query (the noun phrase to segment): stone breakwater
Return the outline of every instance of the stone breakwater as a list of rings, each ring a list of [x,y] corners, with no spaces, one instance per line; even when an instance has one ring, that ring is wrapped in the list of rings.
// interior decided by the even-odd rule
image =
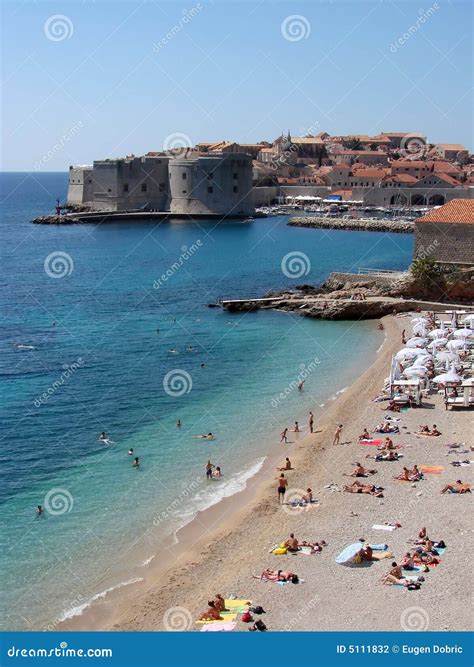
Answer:
[[[375,219],[348,219],[306,216],[304,217],[291,217],[288,222],[288,226],[293,226],[313,228],[328,229],[374,231],[402,233],[414,233],[414,223],[410,221]]]

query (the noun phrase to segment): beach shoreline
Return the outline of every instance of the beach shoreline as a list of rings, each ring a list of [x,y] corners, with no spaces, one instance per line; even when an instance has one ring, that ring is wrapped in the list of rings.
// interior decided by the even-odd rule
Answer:
[[[362,381],[360,377],[355,379],[351,385],[338,390],[327,398],[323,406],[316,405],[313,410],[315,418],[315,433],[311,435],[306,427],[306,433],[299,434],[298,441],[291,444],[291,449],[284,449],[283,445],[270,450],[260,470],[248,480],[245,489],[223,499],[202,511],[198,511],[191,521],[176,532],[176,544],[163,545],[163,551],[154,555],[147,571],[136,567],[129,573],[134,585],[130,588],[119,584],[104,597],[98,599],[82,613],[63,620],[56,627],[60,629],[75,631],[116,629],[116,625],[129,604],[146,596],[148,591],[164,585],[163,580],[167,576],[173,576],[176,570],[194,563],[203,557],[200,532],[205,529],[213,540],[225,539],[250,515],[255,507],[264,502],[272,495],[272,481],[277,475],[276,467],[283,464],[285,456],[289,455],[295,468],[302,465],[308,448],[321,433],[323,424],[332,422],[339,410],[343,409],[344,398],[359,390],[355,385]],[[387,342],[387,331],[384,338],[374,353],[374,365]],[[144,579],[140,582],[132,580],[139,576]]]
[[[357,612],[361,593],[372,597],[372,629],[398,630],[403,609],[423,597],[433,606],[438,598],[436,587],[424,587],[418,598],[403,599],[407,592],[380,585],[380,577],[386,569],[383,562],[375,564],[380,576],[368,578],[373,568],[366,568],[361,572],[336,566],[333,556],[358,538],[367,537],[370,524],[397,520],[411,527],[391,533],[370,533],[371,541],[395,542],[394,549],[407,549],[407,541],[430,519],[438,501],[438,479],[424,481],[433,498],[410,487],[408,505],[403,498],[404,489],[390,489],[384,499],[333,492],[324,488],[333,481],[341,488],[345,482],[341,474],[350,471],[355,458],[367,455],[354,434],[382,416],[380,404],[371,402],[389,371],[392,354],[400,348],[400,333],[408,319],[390,316],[384,318],[385,338],[375,355],[374,361],[361,376],[316,418],[314,435],[305,435],[295,444],[275,448],[258,474],[251,478],[245,491],[225,499],[204,512],[177,534],[180,542],[169,550],[168,566],[163,562],[151,570],[143,583],[112,593],[83,614],[57,626],[63,630],[81,630],[158,631],[170,629],[164,619],[177,608],[185,610],[186,630],[200,629],[190,621],[206,608],[206,600],[218,592],[252,599],[269,611],[265,618],[270,630],[357,630],[367,628],[366,622]],[[282,464],[288,454],[295,469],[288,474],[290,492],[304,492],[309,484],[322,503],[308,510],[296,511],[278,506],[276,498],[277,463]],[[275,556],[269,553],[272,546],[286,539],[292,530],[301,539],[325,539],[329,546],[313,557]],[[455,582],[460,596],[468,597],[463,582],[462,554],[467,552],[467,519],[460,516],[457,527],[443,524],[443,534],[434,536],[452,542],[457,532],[457,540],[466,544],[449,554],[457,563]],[[266,567],[287,568],[294,557],[291,568],[306,580],[306,586],[276,587],[250,578]],[[431,613],[433,629],[468,629],[469,625],[454,599],[448,602],[443,598],[444,609]],[[386,486],[402,465],[398,464],[385,464],[384,477],[375,481]],[[456,414],[456,432],[469,433],[469,413]],[[335,424],[344,423],[343,445],[331,445]],[[424,463],[440,456],[422,443]],[[454,417],[440,415],[438,401],[436,419],[446,429],[447,419],[454,427]],[[448,568],[439,568],[431,577],[448,576]],[[403,605],[393,619],[386,611]],[[406,457],[411,456],[411,444],[406,443]],[[357,586],[357,577],[363,580],[362,589]],[[243,623],[235,629],[246,630]],[[353,599],[347,601],[348,589]],[[421,493],[426,507],[419,501]],[[413,419],[419,418],[414,409]],[[289,618],[288,603],[292,611]]]

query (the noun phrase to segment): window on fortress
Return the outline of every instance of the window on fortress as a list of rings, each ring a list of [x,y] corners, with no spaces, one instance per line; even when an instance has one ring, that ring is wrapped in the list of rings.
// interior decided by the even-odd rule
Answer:
[[[123,190],[124,192],[128,192],[129,190],[129,186],[126,182],[123,186]]]
[[[90,183],[92,183],[92,180],[90,179],[87,181]]]
[[[185,180],[186,180],[187,176],[186,172],[183,172],[182,175],[182,179]]]
[[[209,194],[210,193],[213,193],[213,186],[208,186],[207,190]]]
[[[147,185],[146,183],[142,183],[141,186],[141,190],[142,192],[146,192],[147,190]]]
[[[186,194],[188,192],[186,190],[182,190],[182,194]]]
[[[107,192],[108,191],[110,193],[112,191],[111,188],[108,188]]]
[[[238,186],[233,186],[233,192],[236,193],[238,192]]]
[[[236,172],[233,173],[233,178],[234,180],[238,179],[238,173]]]

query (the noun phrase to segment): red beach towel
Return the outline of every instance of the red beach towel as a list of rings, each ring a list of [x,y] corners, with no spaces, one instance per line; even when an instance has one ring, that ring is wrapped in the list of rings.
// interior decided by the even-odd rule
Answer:
[[[363,440],[359,441],[359,444],[363,445],[374,446],[378,446],[382,444],[383,444],[384,440],[380,439],[372,439],[370,440]]]

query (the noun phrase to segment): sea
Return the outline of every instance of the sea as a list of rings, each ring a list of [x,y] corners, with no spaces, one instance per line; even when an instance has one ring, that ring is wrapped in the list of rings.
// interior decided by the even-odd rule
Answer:
[[[309,410],[319,414],[369,365],[384,337],[373,321],[317,321],[290,313],[265,311],[232,314],[211,306],[222,298],[260,297],[273,290],[323,282],[331,271],[357,271],[358,267],[403,270],[410,264],[414,243],[411,235],[288,227],[286,216],[238,220],[157,221],[57,226],[32,225],[32,217],[52,212],[56,199],[66,200],[68,173],[2,173],[0,239],[2,252],[0,366],[1,416],[0,483],[2,630],[54,629],[61,620],[74,617],[118,587],[133,586],[166,545],[180,538],[177,531],[192,520],[196,513],[244,489],[249,479],[258,473],[270,451],[280,446],[283,458],[291,450],[278,443],[280,431],[298,420],[305,430]],[[222,468],[223,478],[206,481],[205,466],[208,460]],[[108,433],[107,443],[98,439],[102,431]],[[212,441],[195,437],[213,433]],[[296,387],[304,379],[303,391]]]

